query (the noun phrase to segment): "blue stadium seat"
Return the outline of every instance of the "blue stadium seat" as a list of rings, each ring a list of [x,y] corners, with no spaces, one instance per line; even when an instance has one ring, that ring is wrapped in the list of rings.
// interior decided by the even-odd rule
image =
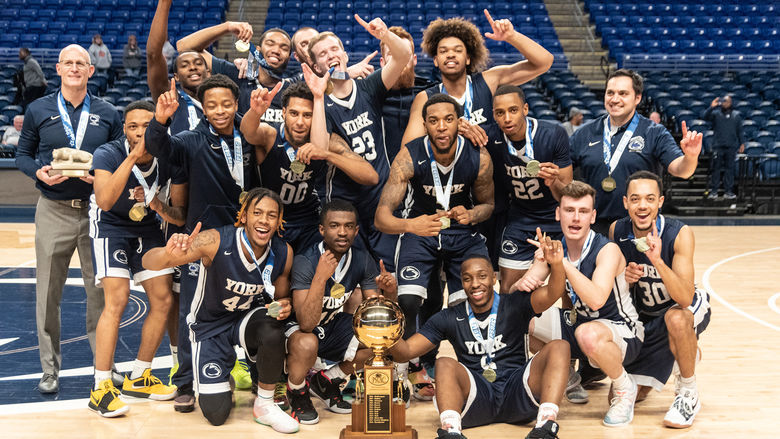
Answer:
[[[780,159],[776,158],[769,158],[761,163],[761,174],[763,179],[768,180],[772,180],[780,178]]]
[[[769,131],[763,130],[765,131],[760,131],[756,134],[755,141],[761,144],[768,150],[770,146],[774,143],[776,139],[775,134]]]

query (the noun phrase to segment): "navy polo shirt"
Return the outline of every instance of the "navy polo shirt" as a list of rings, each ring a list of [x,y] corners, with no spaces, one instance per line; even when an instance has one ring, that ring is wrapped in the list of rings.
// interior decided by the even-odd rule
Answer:
[[[604,119],[609,115],[603,115],[585,124],[570,137],[571,157],[574,168],[579,170],[579,178],[596,189],[596,206],[598,219],[616,219],[628,215],[621,200],[625,194],[625,187],[628,176],[640,170],[652,171],[661,177],[672,161],[684,154],[666,128],[640,115],[638,125],[612,175],[617,184],[617,188],[609,193],[602,191],[601,181],[608,176],[608,166],[604,163],[603,148]],[[630,122],[619,128],[611,140],[613,154],[620,142]]]
[[[79,199],[86,200],[93,191],[92,185],[88,184],[77,178],[71,178],[57,185],[50,186],[38,180],[35,174],[43,166],[51,164],[53,150],[70,145],[61,120],[57,104],[58,92],[54,92],[31,103],[26,111],[22,131],[17,148],[16,165],[21,171],[36,181],[36,186],[46,198],[57,200]],[[123,121],[113,105],[90,93],[90,116],[81,146],[81,150],[94,154],[95,150],[102,145],[123,136]],[[79,120],[83,103],[75,107],[66,101],[66,108],[73,126],[74,134],[78,131]]]

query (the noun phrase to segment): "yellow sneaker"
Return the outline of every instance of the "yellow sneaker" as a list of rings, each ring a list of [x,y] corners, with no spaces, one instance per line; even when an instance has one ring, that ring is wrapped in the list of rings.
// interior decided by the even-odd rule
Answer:
[[[176,394],[177,386],[168,386],[162,383],[161,380],[151,374],[151,369],[146,369],[138,379],[132,380],[126,376],[122,388],[122,394],[139,398],[146,398],[160,401],[173,399]]]
[[[128,412],[129,408],[119,397],[121,392],[115,387],[110,378],[100,382],[99,389],[91,391],[88,406],[90,410],[94,411],[101,416],[110,418],[120,416]]]
[[[173,386],[172,379],[178,370],[179,366],[180,365],[176,364],[170,369],[169,376],[168,386]]]
[[[237,360],[230,374],[232,376],[235,383],[235,388],[239,390],[249,390],[252,386],[252,380],[247,363],[243,360]]]

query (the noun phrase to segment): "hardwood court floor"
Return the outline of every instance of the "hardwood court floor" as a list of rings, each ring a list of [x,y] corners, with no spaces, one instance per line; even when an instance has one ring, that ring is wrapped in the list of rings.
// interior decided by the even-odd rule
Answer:
[[[662,393],[652,392],[648,399],[637,406],[633,423],[629,427],[609,428],[602,426],[601,420],[607,408],[607,383],[592,391],[590,403],[578,406],[563,402],[559,419],[562,438],[652,438],[777,437],[780,424],[780,353],[776,341],[780,333],[780,274],[777,265],[780,255],[780,227],[694,227],[697,243],[695,259],[697,284],[708,286],[729,305],[712,297],[713,318],[701,341],[703,360],[697,369],[697,379],[703,407],[692,428],[680,432],[662,427],[662,417],[673,399],[673,383],[669,382]],[[0,405],[0,424],[4,437],[113,438],[195,437],[224,438],[267,438],[283,436],[253,422],[251,418],[252,396],[247,392],[236,392],[237,405],[225,426],[211,427],[199,413],[176,414],[168,402],[133,404],[129,415],[116,419],[103,419],[86,409],[86,400],[77,401],[72,409],[23,414],[16,408],[11,416]],[[0,266],[34,265],[33,226],[29,224],[0,224]],[[320,424],[313,426],[302,426],[297,438],[335,438],[350,417],[326,412],[321,403],[316,403],[320,413]],[[438,417],[432,403],[413,402],[406,421],[416,428],[422,438],[433,438],[438,424]],[[470,438],[522,438],[531,427],[500,424],[466,430],[465,435]],[[36,372],[39,364],[31,364],[29,369],[18,373]],[[444,349],[451,356],[451,349]]]

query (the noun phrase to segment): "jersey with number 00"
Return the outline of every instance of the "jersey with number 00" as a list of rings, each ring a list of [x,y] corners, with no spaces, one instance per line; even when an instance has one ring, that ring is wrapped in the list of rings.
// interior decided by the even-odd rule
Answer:
[[[632,288],[632,293],[637,310],[642,321],[647,321],[664,314],[668,309],[676,303],[669,294],[662,280],[660,275],[644,253],[638,251],[631,239],[633,235],[632,223],[630,217],[626,217],[617,221],[614,228],[614,240],[620,248],[627,262],[632,262],[645,265],[644,274]],[[674,247],[675,241],[684,223],[674,218],[667,218],[661,215],[660,220],[661,227],[658,231],[662,241],[661,258],[667,266],[671,267],[674,259]]]
[[[269,252],[257,256],[260,267],[244,254],[241,236],[244,228],[236,228],[231,224],[217,229],[220,236],[220,244],[210,266],[206,267],[201,263],[197,286],[187,320],[197,340],[205,339],[228,329],[239,322],[250,309],[264,306],[274,299],[265,290],[261,274],[267,262]],[[274,237],[269,244],[274,253],[274,266],[270,276],[272,283],[284,272],[288,248],[287,244],[278,237]]]
[[[267,154],[260,167],[261,186],[272,190],[279,194],[284,206],[284,220],[291,225],[315,225],[319,223],[320,202],[315,187],[315,180],[323,176],[326,171],[327,166],[326,162],[319,160],[313,160],[305,169],[302,174],[295,174],[290,169],[291,162],[285,150],[284,127],[283,124],[278,130],[275,144]]]
[[[386,154],[382,110],[383,104],[387,90],[382,80],[380,69],[361,80],[352,80],[352,94],[344,100],[328,95],[325,99],[325,107],[328,132],[337,134],[343,138],[354,152],[358,154],[371,164],[379,176],[379,183],[373,186],[359,185],[344,173],[331,165],[325,183],[324,196],[327,201],[334,199],[343,199],[354,203],[363,217],[373,217],[384,185],[389,175],[389,162]]]
[[[526,156],[526,141],[512,142],[518,155],[510,154],[504,133],[498,130],[498,135],[492,136],[487,148],[493,161],[494,172],[500,176],[500,185],[495,192],[497,197],[506,194],[509,198],[509,208],[508,221],[524,230],[533,231],[538,227],[547,232],[560,231],[560,225],[555,219],[555,209],[558,204],[551,191],[542,178],[527,176],[526,165],[531,159]],[[534,159],[541,163],[551,162],[562,168],[571,165],[568,137],[563,127],[556,123],[541,120],[531,119]]]

